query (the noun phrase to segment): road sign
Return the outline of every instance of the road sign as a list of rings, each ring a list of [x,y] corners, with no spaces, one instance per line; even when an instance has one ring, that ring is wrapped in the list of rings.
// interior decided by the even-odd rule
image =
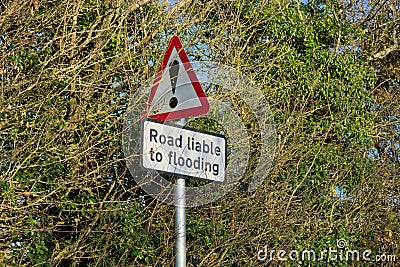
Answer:
[[[207,132],[187,127],[177,126],[172,124],[159,122],[151,119],[147,119],[142,122],[142,128],[143,132],[142,139],[142,152],[141,163],[144,168],[156,170],[168,174],[179,176],[199,178],[211,181],[224,182],[227,157],[227,141],[225,136]]]
[[[173,35],[166,51],[162,64],[153,83],[148,101],[147,107],[149,111],[148,117],[161,121],[165,121],[202,115],[207,113],[209,109],[209,103],[193,69],[178,37]]]

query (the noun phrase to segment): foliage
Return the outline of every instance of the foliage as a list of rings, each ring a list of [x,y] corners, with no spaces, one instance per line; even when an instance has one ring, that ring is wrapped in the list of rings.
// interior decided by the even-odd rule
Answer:
[[[185,0],[173,6],[157,1],[104,0],[50,1],[13,0],[0,2],[0,68],[1,80],[0,105],[0,263],[9,265],[172,266],[174,254],[173,208],[154,201],[136,186],[126,166],[121,143],[122,120],[131,94],[156,71],[170,36],[179,35],[191,60],[212,60],[233,66],[253,79],[270,103],[277,123],[278,140],[274,166],[265,178],[265,183],[252,194],[248,194],[243,183],[218,202],[201,207],[188,209],[188,266],[251,266],[268,263],[257,261],[257,252],[264,246],[274,250],[311,249],[318,251],[336,246],[336,239],[346,239],[350,248],[400,256],[399,183],[399,100],[398,21],[399,7],[395,1],[219,1]],[[195,126],[217,129],[217,122],[192,122]],[[322,262],[334,266],[361,265],[366,263]],[[316,262],[285,262],[285,264],[307,266]],[[283,264],[274,259],[272,264]]]

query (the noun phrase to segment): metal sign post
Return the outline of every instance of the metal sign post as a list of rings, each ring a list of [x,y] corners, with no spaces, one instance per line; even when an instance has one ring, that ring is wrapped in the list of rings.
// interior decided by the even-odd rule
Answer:
[[[142,132],[141,165],[143,168],[155,170],[159,173],[176,177],[176,183],[173,190],[169,192],[174,195],[171,202],[175,207],[175,230],[177,239],[175,248],[176,256],[175,262],[177,267],[186,266],[186,213],[185,209],[188,203],[188,188],[185,187],[185,179],[199,179],[221,183],[225,182],[225,177],[227,157],[227,140],[225,136],[215,133],[208,132],[185,126],[185,119],[181,119],[178,124],[167,123],[147,118],[142,121]]]
[[[209,181],[224,182],[227,157],[227,138],[222,135],[185,127],[186,118],[201,115],[208,113],[210,105],[178,37],[173,35],[169,44],[160,68],[153,82],[145,113],[147,118],[142,121],[143,134],[142,141],[141,166],[147,169],[155,170],[176,177],[176,182],[174,194],[176,243],[175,248],[175,267],[186,267],[186,192],[185,177],[204,179]],[[177,127],[166,121],[181,119]]]
[[[177,239],[175,247],[176,251],[175,266],[178,267],[185,267],[186,265],[186,205],[186,199],[185,178],[177,178],[175,197],[175,230]],[[184,127],[186,119],[182,118],[180,121],[180,125]]]

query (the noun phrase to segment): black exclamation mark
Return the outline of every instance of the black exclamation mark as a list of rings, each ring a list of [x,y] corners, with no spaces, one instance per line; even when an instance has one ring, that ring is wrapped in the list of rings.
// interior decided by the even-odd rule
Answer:
[[[175,94],[176,87],[179,70],[179,62],[176,60],[175,60],[171,63],[169,71],[171,81],[172,93]],[[175,108],[176,107],[178,103],[178,99],[176,97],[172,97],[169,102],[169,105],[171,108]]]

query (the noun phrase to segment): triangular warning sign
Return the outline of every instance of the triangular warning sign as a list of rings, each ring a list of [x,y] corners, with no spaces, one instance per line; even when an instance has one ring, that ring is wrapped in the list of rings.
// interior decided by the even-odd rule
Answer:
[[[209,103],[193,69],[178,37],[173,35],[166,51],[161,67],[160,67],[152,86],[148,102],[148,117],[161,121],[165,121],[172,120],[205,114],[209,111]]]

